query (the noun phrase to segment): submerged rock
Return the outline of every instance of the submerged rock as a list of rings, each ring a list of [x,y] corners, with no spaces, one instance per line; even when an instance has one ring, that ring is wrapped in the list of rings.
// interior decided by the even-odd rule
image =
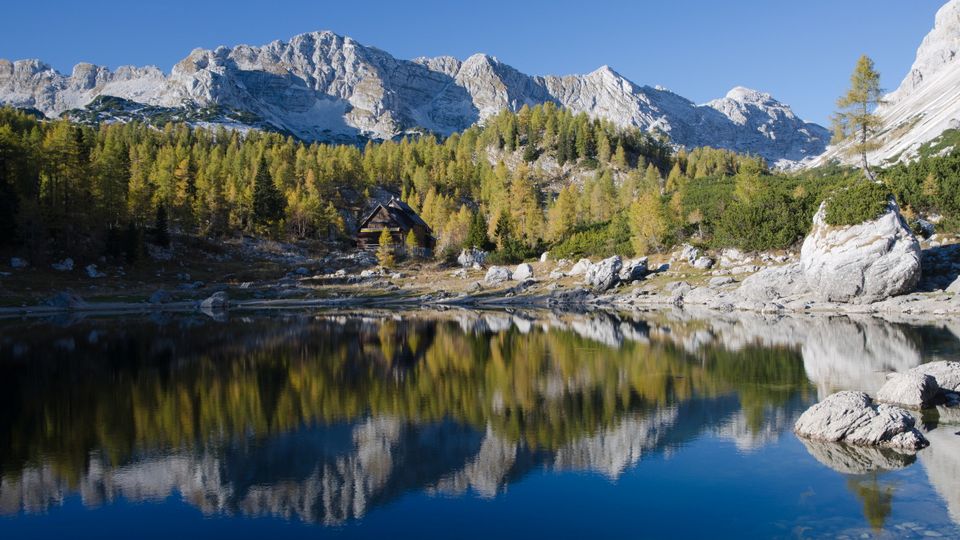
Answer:
[[[849,444],[864,446],[878,446],[906,450],[916,450],[927,446],[928,442],[915,427],[915,418],[908,412],[898,407],[882,404],[876,406],[870,396],[861,392],[843,391],[834,394],[814,405],[802,414],[795,424],[794,429],[799,436],[815,440],[830,442],[845,442]]]
[[[916,455],[912,452],[902,453],[890,448],[857,446],[841,443],[826,442],[807,439],[801,439],[808,452],[823,465],[843,474],[859,475],[879,471],[892,471],[902,469],[910,465],[916,461]]]
[[[618,283],[619,279],[619,274],[622,267],[622,261],[620,257],[616,255],[599,262],[588,269],[584,277],[584,283],[601,292],[608,290]]]
[[[894,404],[915,409],[927,408],[931,406],[939,391],[939,387],[936,380],[932,376],[911,371],[906,373],[897,373],[891,374],[886,382],[877,393],[877,400],[886,403]]]
[[[15,269],[19,269],[26,268],[28,265],[27,261],[21,258],[17,257],[12,257],[10,260],[10,266]]]
[[[96,279],[97,278],[101,278],[106,276],[106,274],[99,271],[96,264],[90,264],[85,267],[85,271],[88,277]]]
[[[510,271],[504,267],[494,266],[489,268],[484,278],[484,282],[488,285],[495,285],[506,281],[510,279],[511,275]]]
[[[86,306],[86,302],[78,296],[65,291],[61,291],[51,297],[47,298],[44,302],[46,306],[64,309],[76,309]]]
[[[812,231],[805,239],[801,249],[800,262],[803,273],[812,292],[828,302],[870,303],[910,292],[915,288],[921,276],[920,245],[900,213],[896,203],[891,200],[886,211],[876,219],[851,226],[831,226],[826,223],[826,203],[822,203],[814,218]]]
[[[167,303],[172,301],[172,296],[166,291],[162,289],[158,289],[158,290],[151,294],[147,301],[152,304],[160,304]]]
[[[222,291],[215,293],[203,301],[200,306],[202,310],[206,312],[210,311],[225,310],[229,305],[229,300],[227,294]]]

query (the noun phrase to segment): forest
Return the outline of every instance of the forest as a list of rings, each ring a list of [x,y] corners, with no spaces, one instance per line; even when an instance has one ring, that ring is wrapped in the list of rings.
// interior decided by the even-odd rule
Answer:
[[[392,189],[420,213],[438,237],[437,258],[451,258],[464,246],[496,249],[495,258],[514,262],[548,249],[563,257],[660,253],[680,243],[758,250],[789,248],[805,235],[819,203],[835,193],[848,193],[847,200],[862,207],[846,213],[846,219],[875,211],[888,192],[896,196],[907,217],[939,216],[942,227],[953,231],[960,223],[960,153],[940,152],[881,171],[882,189],[864,189],[858,171],[834,166],[793,174],[773,172],[762,159],[709,148],[674,150],[664,138],[545,104],[501,113],[476,126],[443,139],[427,134],[362,146],[309,144],[274,133],[213,130],[172,123],[159,128],[139,123],[88,125],[61,120],[42,121],[20,110],[0,108],[0,249],[42,261],[65,251],[138,260],[146,242],[167,244],[170,232],[214,238],[230,235],[259,235],[290,241],[319,241],[331,245],[347,245],[351,226],[373,190]]]

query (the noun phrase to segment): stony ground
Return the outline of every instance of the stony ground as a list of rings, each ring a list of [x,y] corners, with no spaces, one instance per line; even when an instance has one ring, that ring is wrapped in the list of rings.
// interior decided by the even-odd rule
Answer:
[[[923,240],[924,277],[917,292],[868,305],[824,303],[809,293],[765,302],[742,296],[743,281],[762,270],[787,265],[797,260],[797,253],[789,251],[753,254],[731,250],[704,252],[688,246],[669,253],[650,257],[647,264],[651,271],[645,278],[600,292],[585,285],[583,274],[571,275],[577,261],[546,259],[531,261],[532,278],[491,283],[484,279],[491,265],[463,268],[456,264],[433,261],[405,261],[390,269],[379,268],[371,254],[325,250],[320,246],[296,245],[243,238],[217,242],[177,237],[169,251],[152,247],[146,260],[128,267],[83,260],[74,261],[71,269],[62,260],[40,266],[13,267],[9,258],[0,265],[0,312],[7,315],[70,309],[194,309],[214,293],[225,292],[232,307],[268,307],[274,305],[315,305],[330,306],[410,304],[445,304],[490,306],[533,305],[576,308],[595,306],[622,309],[643,309],[679,305],[724,311],[893,313],[935,316],[960,313],[960,296],[945,291],[960,273],[960,244],[957,237]],[[98,265],[92,272],[88,264]]]

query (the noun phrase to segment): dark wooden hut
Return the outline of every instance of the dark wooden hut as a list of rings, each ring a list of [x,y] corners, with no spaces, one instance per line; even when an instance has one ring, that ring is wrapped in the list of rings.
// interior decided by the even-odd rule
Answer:
[[[401,250],[405,249],[405,241],[410,231],[414,233],[417,243],[417,249],[422,250],[421,254],[430,253],[434,249],[436,242],[433,232],[427,224],[409,205],[394,197],[386,203],[380,203],[360,222],[356,242],[359,249],[368,250],[375,250],[378,246],[381,233],[385,228],[390,233],[394,246]]]

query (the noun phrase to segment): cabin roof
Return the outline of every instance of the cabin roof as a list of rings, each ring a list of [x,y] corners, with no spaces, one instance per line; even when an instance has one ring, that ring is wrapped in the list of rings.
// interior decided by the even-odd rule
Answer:
[[[390,201],[385,204],[380,202],[359,224],[360,229],[364,228],[367,224],[377,213],[381,208],[387,211],[393,220],[409,228],[422,227],[432,234],[432,230],[426,222],[408,205],[395,197],[391,197]]]

